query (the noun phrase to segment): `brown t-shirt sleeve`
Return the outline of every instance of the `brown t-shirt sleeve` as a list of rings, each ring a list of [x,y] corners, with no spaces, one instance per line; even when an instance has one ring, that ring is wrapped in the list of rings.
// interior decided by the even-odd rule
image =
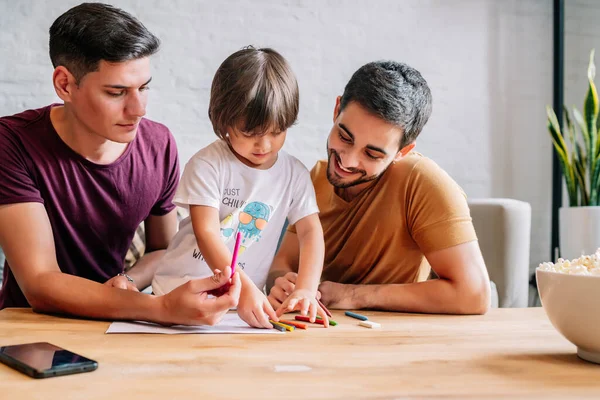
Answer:
[[[406,202],[407,226],[413,238],[421,250],[425,254],[475,240],[477,239],[470,215],[465,193],[455,181],[433,161],[424,158],[415,164],[411,172],[406,188]]]

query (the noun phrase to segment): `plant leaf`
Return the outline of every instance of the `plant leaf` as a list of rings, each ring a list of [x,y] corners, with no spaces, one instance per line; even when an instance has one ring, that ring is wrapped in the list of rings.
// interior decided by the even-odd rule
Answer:
[[[588,89],[584,103],[583,114],[590,139],[590,146],[588,149],[588,162],[590,162],[590,171],[594,171],[595,167],[596,155],[598,151],[598,145],[596,124],[599,110],[598,97],[594,81],[595,74],[594,55],[595,51],[593,49],[590,53],[590,59],[587,73],[588,79]],[[591,187],[595,187],[595,181],[592,181]]]
[[[549,105],[546,109],[548,118],[548,129],[557,148],[557,153],[568,161],[568,149],[565,142],[560,130],[558,120],[554,111]]]
[[[579,143],[576,143],[576,153],[577,157],[575,161],[576,162],[581,166],[583,173],[584,177],[585,176],[587,163],[586,156],[584,152],[584,151]]]
[[[589,196],[589,192],[587,187],[586,172],[586,163],[585,154],[579,143],[576,143],[575,148],[575,154],[572,155],[574,170],[578,185],[580,193],[580,206],[588,206],[590,201]]]
[[[574,106],[573,108],[573,114],[574,118],[578,125],[580,129],[582,137],[583,137],[585,146],[586,154],[588,154],[590,146],[590,138],[589,136],[587,127],[581,114]]]
[[[550,133],[554,147],[557,153],[560,166],[566,183],[570,206],[577,206],[577,184],[574,169],[569,160],[568,151],[559,127],[558,121],[553,109],[549,106],[547,106],[548,124],[548,129]]]

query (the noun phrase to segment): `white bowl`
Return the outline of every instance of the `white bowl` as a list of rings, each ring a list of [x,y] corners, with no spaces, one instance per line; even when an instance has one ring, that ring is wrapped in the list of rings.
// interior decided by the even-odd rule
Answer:
[[[578,356],[585,360],[600,364],[600,276],[580,275],[572,275],[555,272],[545,271],[538,268],[536,272],[537,285],[542,305],[553,326],[568,340],[576,346]]]

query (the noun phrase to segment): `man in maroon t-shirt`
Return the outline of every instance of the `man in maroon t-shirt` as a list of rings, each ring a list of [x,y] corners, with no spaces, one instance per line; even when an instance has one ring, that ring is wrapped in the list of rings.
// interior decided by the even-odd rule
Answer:
[[[108,319],[133,319],[172,324],[211,324],[217,322],[229,308],[236,305],[239,297],[239,281],[236,275],[230,291],[222,297],[208,299],[206,292],[222,285],[229,279],[229,268],[209,279],[191,281],[165,296],[157,297],[137,292],[150,284],[158,260],[176,231],[177,219],[172,201],[179,177],[177,150],[173,136],[164,125],[144,119],[150,73],[150,56],[158,50],[159,42],[137,19],[117,8],[100,4],[81,4],[61,15],[50,28],[50,56],[54,67],[53,82],[56,93],[64,102],[0,119],[0,244],[7,257],[0,294],[0,308],[33,306],[34,310]],[[122,274],[125,256],[137,227],[141,222],[145,223],[147,253],[127,275]]]

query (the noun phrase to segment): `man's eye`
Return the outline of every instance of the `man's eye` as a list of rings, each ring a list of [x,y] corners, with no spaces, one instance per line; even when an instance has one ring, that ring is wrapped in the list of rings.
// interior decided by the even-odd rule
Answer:
[[[340,140],[341,140],[346,143],[350,143],[351,141],[351,139],[346,137],[341,133],[339,133],[339,136]]]
[[[108,92],[106,93],[112,97],[118,97],[122,96],[125,92],[123,91],[119,91],[121,92]]]

